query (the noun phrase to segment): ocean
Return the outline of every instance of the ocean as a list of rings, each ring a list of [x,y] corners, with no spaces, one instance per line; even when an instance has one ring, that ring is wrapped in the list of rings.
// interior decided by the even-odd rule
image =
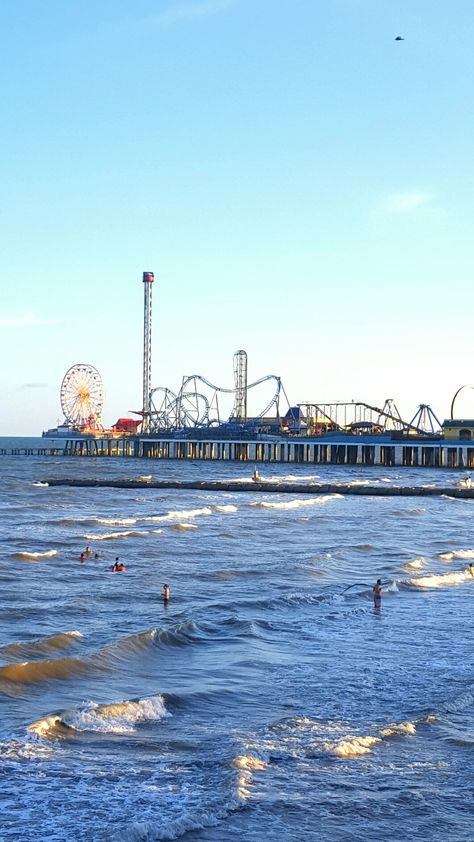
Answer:
[[[198,479],[250,479],[254,464],[87,458],[2,456],[0,494],[1,637],[0,642],[0,839],[4,842],[82,842],[176,840],[187,842],[279,842],[370,840],[473,840],[472,797],[474,774],[474,671],[471,638],[474,584],[466,566],[474,559],[473,502],[444,496],[420,498],[208,492],[189,490],[47,487],[47,479],[60,477]],[[455,486],[461,474],[446,470],[259,464],[263,480]],[[372,586],[379,576],[384,583],[381,605],[373,605]],[[126,564],[126,573],[110,572],[116,556]],[[172,589],[168,605],[161,599],[164,582]],[[93,552],[83,564],[79,556],[88,544]]]

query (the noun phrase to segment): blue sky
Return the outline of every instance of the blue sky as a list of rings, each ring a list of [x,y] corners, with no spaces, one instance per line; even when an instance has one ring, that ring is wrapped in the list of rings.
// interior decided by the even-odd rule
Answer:
[[[472,46],[474,6],[465,0],[448,4],[431,0],[212,0],[79,0],[3,0],[1,7],[0,256],[1,275],[0,336],[2,404],[0,435],[39,433],[60,418],[59,389],[63,375],[74,362],[89,362],[100,371],[106,388],[104,419],[107,425],[141,405],[142,378],[143,270],[155,271],[152,384],[178,389],[183,375],[199,373],[221,386],[233,385],[232,358],[236,349],[247,350],[251,380],[268,373],[280,375],[291,403],[354,398],[381,405],[390,396],[409,419],[420,402],[430,403],[439,417],[447,417],[453,392],[472,380],[473,171]],[[462,414],[474,417],[474,393],[466,392],[458,408]],[[251,408],[264,407],[266,393]]]

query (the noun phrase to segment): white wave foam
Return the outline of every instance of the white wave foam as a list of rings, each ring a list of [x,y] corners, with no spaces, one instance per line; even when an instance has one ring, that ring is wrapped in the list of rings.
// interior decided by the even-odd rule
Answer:
[[[383,586],[383,591],[386,593],[398,593],[399,591],[397,584],[395,580],[393,580],[387,584]]]
[[[118,526],[125,525],[132,525],[138,522],[136,518],[108,519],[104,518],[105,519],[97,518],[96,517],[95,522],[104,525],[114,525]]]
[[[59,714],[48,716],[38,720],[27,727],[27,731],[40,738],[45,738],[49,736],[62,725],[62,720]]]
[[[185,523],[178,523],[173,526],[174,529],[179,530],[193,530],[198,529],[197,525],[193,524]]]
[[[78,732],[89,732],[112,733],[120,734],[133,732],[137,723],[148,721],[158,721],[170,715],[165,706],[162,695],[147,698],[101,705],[89,702],[86,706],[45,717],[31,724],[27,730],[41,738],[54,736],[62,728],[68,728]]]
[[[38,482],[33,482],[32,485],[36,487],[49,487],[49,483],[45,482],[37,481]]]
[[[148,531],[144,530],[128,530],[130,531],[114,532],[102,534],[86,534],[83,536],[86,540],[93,541],[98,541],[116,539],[124,538],[129,537],[141,537],[148,534]]]
[[[255,501],[249,504],[253,507],[276,509],[294,509],[316,505],[322,505],[334,499],[343,499],[343,495],[337,494],[333,494],[329,495],[322,495],[318,497],[311,497],[307,499],[300,499],[289,501],[272,502],[268,501]]]
[[[416,732],[416,724],[413,722],[406,721],[408,722],[394,723],[387,726],[380,731],[381,735],[386,738],[394,736],[414,735]]]
[[[381,738],[372,736],[355,736],[349,735],[342,740],[334,744],[327,743],[323,744],[323,750],[333,754],[339,757],[353,757],[365,755],[371,752],[372,747],[381,742]]]
[[[444,574],[430,574],[422,577],[412,578],[407,580],[408,584],[414,587],[421,588],[437,588],[461,584],[468,579],[472,579],[471,575],[463,571]]]
[[[233,759],[233,765],[240,769],[259,770],[263,770],[267,769],[269,764],[265,761],[259,758],[251,756],[241,755]]]
[[[147,522],[163,522],[186,519],[190,519],[204,515],[212,515],[212,509],[209,507],[205,507],[188,510],[176,511],[172,511],[164,515],[146,517],[142,519]]]
[[[438,557],[441,560],[445,561],[449,561],[454,558],[458,558],[465,559],[474,558],[474,549],[469,549],[467,550],[455,550],[444,553],[439,554]]]
[[[24,743],[17,741],[0,743],[0,759],[15,760],[20,759],[36,760],[34,759],[43,760],[49,758],[53,751],[52,747],[43,745],[36,741],[32,741]]]
[[[424,557],[418,557],[407,563],[403,566],[406,571],[420,569],[424,567],[426,561]]]
[[[233,513],[238,511],[238,507],[234,505],[230,504],[223,504],[221,505],[215,505],[215,511],[223,513]]]
[[[19,552],[15,554],[15,557],[20,558],[25,558],[34,559],[46,557],[52,557],[57,555],[57,550],[50,550],[43,552]]]

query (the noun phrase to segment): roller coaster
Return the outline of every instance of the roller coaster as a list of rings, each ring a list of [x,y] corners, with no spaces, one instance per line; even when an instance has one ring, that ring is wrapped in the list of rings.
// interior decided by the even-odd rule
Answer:
[[[196,374],[183,377],[180,389],[176,392],[162,385],[151,390],[149,405],[149,430],[152,434],[172,433],[199,428],[216,428],[228,424],[244,428],[264,419],[271,415],[280,427],[280,402],[283,397],[290,411],[290,406],[280,377],[272,374],[266,375],[249,384],[247,382],[247,353],[239,349],[234,355],[234,387],[228,388],[215,385],[202,375]],[[247,414],[248,392],[266,383],[273,384],[272,397],[256,415],[249,419]],[[226,395],[233,397],[233,406],[229,416],[223,412],[222,404]]]
[[[253,433],[289,434],[299,436],[323,435],[332,432],[343,432],[353,434],[372,434],[394,433],[424,435],[437,435],[442,425],[429,405],[420,404],[414,417],[408,422],[403,420],[393,399],[387,399],[382,408],[359,401],[322,403],[308,402],[291,407],[280,377],[270,374],[247,384],[247,353],[241,349],[234,353],[234,386],[230,388],[218,386],[199,373],[183,377],[180,389],[176,392],[161,386],[151,390],[149,404],[149,433],[154,434],[178,434],[193,430],[230,432]],[[247,409],[249,392],[268,382],[272,387],[271,397],[257,414],[249,418]],[[226,397],[234,399],[230,414],[222,410]],[[281,398],[285,401],[285,414],[281,416],[280,409]]]

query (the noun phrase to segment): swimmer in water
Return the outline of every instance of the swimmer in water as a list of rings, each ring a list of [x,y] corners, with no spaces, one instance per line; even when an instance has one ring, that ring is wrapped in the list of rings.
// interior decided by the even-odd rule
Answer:
[[[164,602],[168,602],[170,598],[170,589],[168,584],[164,584],[163,587],[163,598]]]
[[[121,562],[120,562],[118,557],[116,557],[115,562],[111,569],[113,573],[114,572],[124,572],[126,569],[125,565]]]
[[[374,585],[372,591],[373,589],[374,601],[376,601],[377,602],[381,600],[382,592],[382,581],[379,577]]]
[[[474,576],[474,567],[472,563],[469,563],[468,568],[466,572],[472,576],[473,578]]]
[[[80,554],[80,561],[81,563],[85,562],[86,558],[86,556],[84,552]]]
[[[92,553],[91,547],[87,546],[85,552],[86,555],[91,555]]]
[[[258,469],[255,467],[252,478],[253,481],[256,482],[260,481],[261,478]]]

